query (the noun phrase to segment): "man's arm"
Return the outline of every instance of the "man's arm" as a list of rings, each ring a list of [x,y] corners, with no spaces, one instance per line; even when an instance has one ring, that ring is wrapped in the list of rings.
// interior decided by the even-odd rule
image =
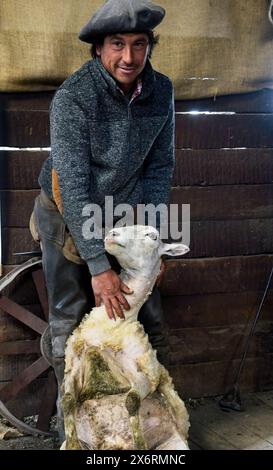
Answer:
[[[59,190],[63,217],[72,235],[81,256],[87,263],[90,270],[91,274],[98,274],[110,268],[105,252],[103,241],[95,238],[89,239],[84,238],[82,231],[82,227],[85,220],[82,216],[82,211],[84,207],[92,202],[90,199],[90,183],[92,179],[91,157],[88,122],[87,118],[83,110],[77,102],[73,99],[68,91],[64,90],[60,90],[56,94],[52,104],[50,116],[51,144],[51,151],[53,170],[56,177]]]
[[[122,284],[117,274],[111,268],[105,252],[103,239],[85,239],[82,232],[83,221],[82,210],[86,205],[91,203],[90,196],[90,183],[92,179],[92,170],[88,120],[83,109],[71,96],[67,90],[60,90],[56,95],[52,104],[50,117],[51,137],[51,150],[53,169],[58,186],[62,212],[64,220],[70,231],[81,256],[86,262],[92,277],[92,285],[95,295],[97,305],[104,301],[109,318],[114,318],[114,310],[119,317],[124,317],[120,304],[126,309],[130,308],[122,292],[129,294],[130,290]]]

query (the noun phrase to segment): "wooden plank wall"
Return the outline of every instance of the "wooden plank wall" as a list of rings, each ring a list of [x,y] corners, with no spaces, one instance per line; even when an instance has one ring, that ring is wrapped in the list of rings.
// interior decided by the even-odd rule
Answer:
[[[170,371],[183,397],[197,397],[224,393],[232,383],[252,321],[261,298],[272,266],[273,254],[273,185],[273,93],[266,90],[257,93],[190,102],[176,102],[176,164],[171,201],[191,205],[191,252],[181,260],[169,260],[162,292],[171,346]],[[3,213],[3,257],[6,270],[26,259],[14,255],[15,252],[37,249],[28,231],[28,221],[38,189],[37,178],[42,162],[47,155],[47,151],[0,151],[0,182]],[[0,94],[0,147],[49,147],[48,109],[51,94]],[[266,302],[251,345],[242,380],[242,390],[265,390],[273,387],[273,297],[271,292]],[[13,289],[12,297],[39,312],[37,297],[27,278]],[[28,333],[0,311],[0,325],[4,328],[0,341],[25,337]],[[26,358],[19,358],[15,364],[4,362],[0,357],[0,381],[7,381],[25,365]],[[204,114],[187,114],[197,109]]]

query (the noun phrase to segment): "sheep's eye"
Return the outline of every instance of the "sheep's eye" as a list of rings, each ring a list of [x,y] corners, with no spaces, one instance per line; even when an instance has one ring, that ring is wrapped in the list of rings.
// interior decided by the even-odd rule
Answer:
[[[153,240],[157,240],[157,235],[153,232],[149,233],[147,233],[146,236]]]

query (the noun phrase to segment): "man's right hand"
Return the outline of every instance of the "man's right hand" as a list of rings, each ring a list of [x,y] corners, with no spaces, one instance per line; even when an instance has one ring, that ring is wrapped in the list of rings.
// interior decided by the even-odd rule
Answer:
[[[122,282],[120,278],[116,273],[116,272],[111,269],[100,274],[93,276],[91,281],[94,294],[95,298],[95,302],[97,307],[103,303],[105,306],[108,315],[110,319],[116,319],[115,314],[122,319],[125,319],[124,313],[122,307],[129,311],[130,306],[123,294],[132,294],[133,292]]]

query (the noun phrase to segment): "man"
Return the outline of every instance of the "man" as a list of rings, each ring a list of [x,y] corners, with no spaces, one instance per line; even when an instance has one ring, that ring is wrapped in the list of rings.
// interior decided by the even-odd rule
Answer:
[[[121,283],[119,276],[112,268],[104,249],[103,240],[83,237],[82,227],[85,219],[82,215],[84,207],[93,202],[104,208],[105,196],[113,196],[114,204],[127,203],[134,207],[140,203],[156,205],[167,202],[173,168],[173,138],[174,128],[172,84],[169,79],[153,70],[148,58],[155,42],[152,30],[162,21],[165,13],[163,9],[146,0],[108,0],[81,31],[79,36],[81,40],[92,44],[93,60],[89,61],[63,83],[56,93],[51,106],[51,152],[42,169],[39,179],[41,194],[36,200],[34,214],[43,253],[43,264],[48,291],[54,368],[60,386],[63,376],[65,342],[84,314],[92,309],[94,292],[96,306],[104,303],[109,316],[114,322],[115,316],[125,318],[129,304],[124,294],[130,294],[128,287]],[[159,360],[165,361],[167,348],[159,293],[156,288],[141,310],[139,318],[148,334],[152,345],[158,350]]]

